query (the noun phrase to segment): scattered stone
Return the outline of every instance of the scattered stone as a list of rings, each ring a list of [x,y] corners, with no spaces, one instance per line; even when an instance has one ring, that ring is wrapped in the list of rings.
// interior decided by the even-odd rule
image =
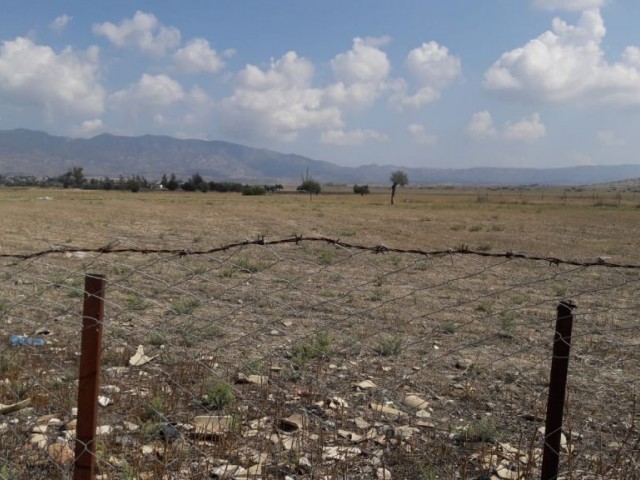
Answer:
[[[152,361],[157,356],[150,357],[144,354],[144,345],[139,345],[136,352],[129,360],[129,364],[132,366],[141,366],[146,364]]]
[[[406,415],[405,413],[395,408],[380,404],[370,403],[370,408],[375,411],[386,415],[390,415],[396,417],[401,417]]]
[[[329,408],[334,410],[345,409],[349,407],[348,403],[343,399],[339,397],[333,397],[327,401],[327,405]]]
[[[106,396],[100,396],[99,395],[98,400],[99,405],[105,407],[109,405],[113,404],[113,400],[110,398]]]
[[[223,435],[229,432],[233,425],[233,417],[229,415],[224,416],[196,416],[192,422],[195,427],[193,431],[194,435],[211,436],[216,436]]]
[[[298,467],[304,471],[308,471],[312,470],[312,466],[311,462],[306,456],[302,456],[299,460],[298,463]]]
[[[171,423],[166,423],[162,425],[159,431],[160,438],[167,442],[173,442],[183,437],[178,430],[176,423],[170,422]]]
[[[59,443],[55,443],[47,446],[47,452],[56,463],[62,466],[69,466],[73,464],[75,457],[73,450],[65,444]]]
[[[354,384],[354,387],[363,390],[377,388],[376,384],[374,383],[370,380],[365,380],[358,383]]]
[[[416,412],[416,417],[421,418],[430,418],[432,413],[426,410],[420,410]]]
[[[362,429],[366,429],[369,428],[370,424],[367,421],[360,417],[356,418],[355,417],[354,421],[357,427]]]
[[[404,398],[403,403],[405,406],[422,410],[428,408],[429,404],[427,401],[415,395],[409,395]]]
[[[473,366],[473,362],[469,359],[465,358],[460,358],[456,360],[455,366],[458,370],[459,369],[465,370],[470,368]]]
[[[333,446],[323,447],[322,459],[327,460],[345,460],[359,456],[363,452],[357,447],[347,447]]]
[[[242,373],[238,373],[236,380],[236,383],[241,384],[254,384],[264,386],[268,384],[268,377],[259,375],[246,375]]]
[[[22,401],[12,404],[5,405],[0,403],[0,414],[4,415],[10,413],[16,412],[29,406],[32,399],[28,398]]]
[[[285,431],[294,431],[304,429],[308,423],[308,419],[306,413],[295,413],[290,416],[279,421],[278,428]]]
[[[29,443],[30,443],[39,447],[39,448],[43,448],[45,447],[47,443],[47,439],[45,435],[39,433],[35,433],[30,435]]]
[[[350,440],[355,443],[362,441],[363,437],[363,436],[356,433],[340,429],[338,429],[337,435],[341,437]]]
[[[377,478],[377,479],[382,480],[392,480],[392,475],[390,471],[384,468],[378,468],[376,472]]]
[[[36,433],[45,434],[48,428],[48,425],[36,425],[31,429],[31,433]]]

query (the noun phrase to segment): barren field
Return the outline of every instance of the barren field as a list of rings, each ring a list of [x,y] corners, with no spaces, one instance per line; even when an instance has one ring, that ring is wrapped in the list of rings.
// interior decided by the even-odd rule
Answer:
[[[84,274],[104,274],[107,279],[99,423],[96,451],[98,479],[195,479],[218,478],[293,479],[534,479],[540,476],[542,439],[557,303],[569,297],[576,305],[560,473],[566,479],[640,479],[637,397],[640,366],[640,269],[607,267],[607,263],[640,265],[640,198],[630,191],[426,189],[403,189],[391,207],[387,189],[362,197],[336,189],[315,197],[285,193],[256,197],[233,194],[0,189],[0,381],[0,405],[22,404],[0,417],[0,479],[71,478],[73,451]],[[10,336],[19,334],[44,339],[43,346],[10,346]],[[220,249],[228,244],[265,238],[266,243]],[[76,249],[144,250],[148,252],[76,252]],[[58,250],[26,261],[15,257],[45,250]],[[299,235],[299,242],[267,243]],[[531,257],[557,257],[556,263]],[[472,253],[445,253],[462,248]],[[584,266],[599,259],[604,265]]]

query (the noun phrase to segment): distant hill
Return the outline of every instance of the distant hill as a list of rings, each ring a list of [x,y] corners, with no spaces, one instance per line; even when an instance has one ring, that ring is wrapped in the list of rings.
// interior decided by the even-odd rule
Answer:
[[[394,165],[371,165],[352,168],[293,154],[287,154],[220,141],[186,140],[163,136],[148,135],[131,137],[102,134],[89,139],[77,139],[50,135],[46,133],[24,129],[0,131],[0,175],[60,175],[73,166],[82,166],[88,176],[143,175],[150,179],[158,178],[164,173],[174,173],[184,178],[198,171],[205,178],[248,182],[297,181],[307,169],[317,181],[323,182],[375,184],[387,184],[391,171],[401,168],[407,172],[411,184],[506,185],[540,184],[545,185],[581,185],[616,181],[640,177],[640,165],[596,166],[583,166],[554,169],[498,168],[489,167],[462,169],[405,168]]]

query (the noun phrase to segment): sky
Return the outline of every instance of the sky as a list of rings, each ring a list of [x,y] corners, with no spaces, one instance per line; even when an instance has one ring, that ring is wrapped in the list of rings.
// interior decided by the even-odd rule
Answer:
[[[480,166],[545,167],[640,163],[640,4],[639,0],[207,0],[102,1],[0,0],[0,129],[29,128],[63,136],[90,137],[103,133],[126,135],[153,134],[226,141],[302,155],[347,166],[374,164],[437,168],[463,168]]]

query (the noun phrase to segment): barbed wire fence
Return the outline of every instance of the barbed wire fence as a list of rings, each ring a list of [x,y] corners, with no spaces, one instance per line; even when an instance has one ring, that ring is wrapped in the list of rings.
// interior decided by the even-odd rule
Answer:
[[[201,251],[139,248],[122,240],[100,249],[56,248],[34,253],[0,255],[0,409],[0,479],[70,478],[74,468],[84,278],[88,273],[106,276],[97,437],[92,448],[98,479],[116,478],[413,479],[540,479],[549,375],[558,303],[570,297],[576,304],[560,457],[560,478],[631,479],[640,477],[640,439],[636,403],[640,373],[640,265],[610,263],[605,257],[583,262],[514,252],[477,252],[465,247],[436,251],[360,245],[322,237],[294,237],[270,241],[260,238]]]

